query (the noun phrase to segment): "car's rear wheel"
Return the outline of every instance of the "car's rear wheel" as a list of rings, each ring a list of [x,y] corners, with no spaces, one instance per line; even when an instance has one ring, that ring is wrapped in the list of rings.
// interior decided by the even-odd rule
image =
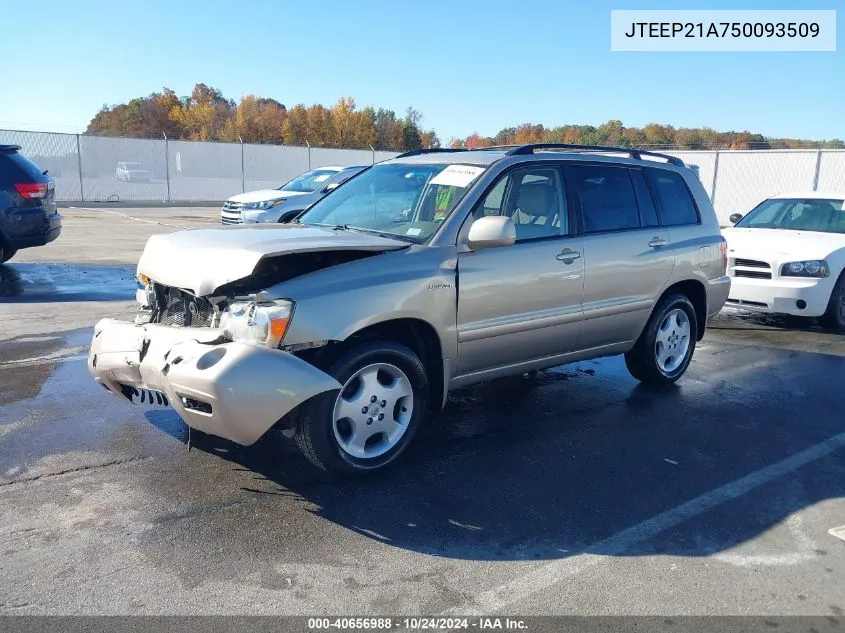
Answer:
[[[843,271],[836,283],[830,297],[827,309],[825,313],[819,320],[824,327],[831,329],[845,330],[845,271]]]
[[[663,385],[674,383],[684,374],[692,358],[696,343],[697,323],[695,309],[686,295],[676,294],[664,297],[657,305],[640,337],[633,348],[625,354],[626,366],[633,377],[646,384]]]
[[[342,387],[339,392],[319,396],[306,403],[295,433],[295,440],[306,458],[320,470],[331,475],[355,474],[376,471],[395,461],[411,442],[427,409],[429,386],[424,366],[416,354],[405,346],[389,341],[372,341],[355,346],[333,363],[327,372],[338,380]]]

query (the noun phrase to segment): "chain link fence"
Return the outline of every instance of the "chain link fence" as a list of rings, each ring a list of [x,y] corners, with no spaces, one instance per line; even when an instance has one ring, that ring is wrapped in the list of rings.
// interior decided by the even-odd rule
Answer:
[[[55,133],[0,130],[0,143],[21,144],[25,153],[52,176],[56,183],[58,200],[67,203],[104,202],[220,202],[237,193],[266,188],[275,188],[307,170],[323,166],[369,165],[395,156],[396,152],[253,144],[119,138]],[[845,150],[664,150],[659,151],[681,158],[685,163],[698,166],[699,177],[712,200],[723,226],[733,212],[746,212],[768,196],[793,191],[845,191]]]
[[[67,203],[106,202],[220,202],[235,194],[258,189],[276,188],[309,169],[332,165],[368,165],[398,155],[394,152],[237,143],[197,142],[165,139],[140,139],[8,130],[0,130],[0,143],[17,144],[38,165],[47,170],[56,183],[57,200]]]

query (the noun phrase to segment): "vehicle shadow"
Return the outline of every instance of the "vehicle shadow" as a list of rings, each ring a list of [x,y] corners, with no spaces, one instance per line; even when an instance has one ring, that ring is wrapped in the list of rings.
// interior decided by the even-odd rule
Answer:
[[[782,314],[772,314],[748,312],[722,312],[708,320],[708,327],[723,330],[791,330],[811,333],[822,332],[845,336],[845,332],[826,328],[814,318]]]
[[[136,288],[133,268],[116,266],[102,266],[82,264],[52,263],[8,263],[0,266],[0,303],[31,303],[130,300],[134,298]]]
[[[660,553],[702,557],[736,547],[816,502],[845,495],[845,463],[841,451],[735,495],[731,484],[843,432],[834,419],[841,400],[829,384],[819,384],[819,375],[845,369],[843,358],[751,347],[745,358],[706,357],[696,373],[677,387],[650,389],[627,377],[621,358],[607,359],[546,371],[533,378],[509,378],[463,389],[451,396],[445,411],[436,417],[406,460],[388,472],[347,481],[325,482],[312,470],[288,440],[273,432],[250,448],[194,433],[194,447],[230,462],[248,482],[242,490],[279,504],[279,513],[296,498],[298,511],[310,511],[333,523],[395,547],[448,558],[483,560],[550,560],[582,553],[634,556]],[[724,499],[698,516],[678,515],[678,508],[727,485]],[[619,541],[619,536],[644,525],[661,537]],[[724,363],[734,372],[730,380],[701,379]],[[790,379],[812,399],[812,404],[794,398],[795,390],[785,388]],[[261,527],[243,526],[245,540],[250,530]],[[760,371],[762,357],[770,369]]]

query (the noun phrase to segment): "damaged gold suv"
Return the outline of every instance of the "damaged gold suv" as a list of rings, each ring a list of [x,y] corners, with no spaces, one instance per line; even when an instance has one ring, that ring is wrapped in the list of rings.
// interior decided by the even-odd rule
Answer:
[[[96,325],[88,365],[96,380],[118,396],[172,406],[190,427],[249,446],[273,427],[288,432],[315,467],[333,474],[373,471],[389,464],[405,451],[428,414],[442,407],[450,390],[475,382],[601,356],[623,354],[632,376],[648,383],[673,383],[686,371],[709,316],[720,310],[729,293],[725,246],[712,205],[694,173],[675,157],[624,148],[540,144],[478,150],[415,150],[366,169],[311,206],[294,223],[187,230],[150,237],[138,265],[140,314],[135,323],[103,319]]]

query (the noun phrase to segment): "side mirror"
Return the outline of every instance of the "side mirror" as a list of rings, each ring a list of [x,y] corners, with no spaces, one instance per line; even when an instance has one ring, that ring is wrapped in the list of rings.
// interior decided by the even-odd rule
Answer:
[[[516,238],[515,226],[511,218],[502,216],[485,216],[475,220],[471,226],[468,235],[467,242],[470,249],[477,250],[514,245]]]
[[[743,214],[739,213],[734,213],[729,216],[729,221],[734,225],[738,222],[744,217]]]
[[[330,183],[323,188],[323,193],[328,193],[332,191],[338,187],[341,183]]]

